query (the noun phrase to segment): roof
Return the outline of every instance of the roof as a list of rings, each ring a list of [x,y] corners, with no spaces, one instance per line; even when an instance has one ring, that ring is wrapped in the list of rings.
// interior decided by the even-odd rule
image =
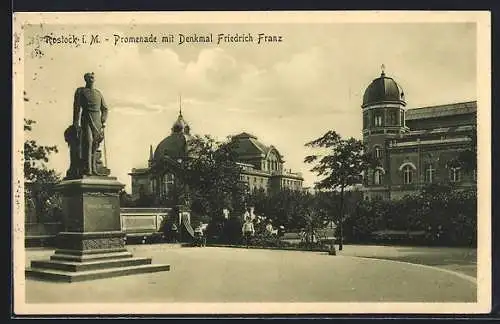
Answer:
[[[257,136],[244,132],[231,137],[233,141],[237,142],[235,149],[236,154],[241,158],[264,157],[268,155],[270,151],[274,149],[278,154],[281,160],[282,157],[276,149],[272,145],[268,146],[257,140]]]
[[[443,105],[431,106],[409,109],[406,111],[405,120],[413,120],[431,118],[449,116],[475,113],[477,110],[477,101],[470,101],[466,102],[462,102]]]
[[[179,158],[183,158],[187,155],[188,151],[188,143],[191,138],[189,126],[184,119],[180,111],[178,117],[174,123],[171,129],[171,134],[163,139],[158,145],[155,150],[153,156],[153,161],[158,161],[162,160],[165,155],[173,159]]]
[[[460,125],[462,126],[444,127],[436,128],[432,129],[412,130],[409,132],[405,134],[405,137],[417,136],[426,135],[447,134],[454,133],[466,132],[470,132],[475,130],[475,126],[473,125]]]
[[[185,134],[179,133],[173,133],[162,140],[158,145],[155,151],[153,156],[153,160],[157,161],[162,159],[166,155],[173,159],[177,158],[181,158],[185,157],[188,152],[188,143],[190,136]]]
[[[386,76],[383,71],[379,78],[373,80],[364,92],[362,108],[375,104],[386,103],[394,103],[403,105],[406,105],[404,97],[404,92],[400,85],[392,78]]]

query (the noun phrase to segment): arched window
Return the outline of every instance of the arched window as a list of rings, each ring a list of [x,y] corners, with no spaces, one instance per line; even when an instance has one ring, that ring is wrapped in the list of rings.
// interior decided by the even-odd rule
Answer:
[[[453,182],[459,182],[461,179],[460,167],[451,167],[450,170],[450,181]]]
[[[425,172],[425,182],[429,183],[433,183],[434,179],[434,174],[436,170],[437,169],[434,169],[432,164],[428,164],[426,167]]]
[[[403,174],[404,184],[411,184],[413,181],[413,170],[411,166],[409,165],[407,165],[403,167]]]
[[[376,169],[374,172],[374,183],[375,185],[379,185],[383,183],[383,171],[379,169]]]
[[[382,115],[380,114],[376,114],[374,120],[374,126],[378,127],[382,126]]]

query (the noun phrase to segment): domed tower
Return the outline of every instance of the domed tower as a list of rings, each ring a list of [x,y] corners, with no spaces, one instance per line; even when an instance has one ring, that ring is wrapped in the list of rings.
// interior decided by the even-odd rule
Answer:
[[[190,131],[190,127],[184,119],[182,114],[182,110],[180,108],[178,118],[173,124],[171,128],[171,134],[165,138],[160,142],[156,148],[152,157],[153,162],[160,163],[164,163],[166,157],[176,161],[180,159],[184,159],[187,157],[188,149],[188,143],[191,136]]]
[[[183,162],[189,157],[189,142],[191,138],[190,129],[189,125],[184,119],[181,108],[179,108],[179,114],[176,120],[171,127],[171,133],[159,143],[154,151],[150,151],[150,166],[153,191],[156,196],[161,199],[166,198],[168,194],[180,185],[176,179],[177,172],[181,172]]]
[[[365,91],[362,104],[363,114],[363,140],[367,148],[371,153],[377,162],[377,166],[365,176],[364,183],[368,197],[389,198],[389,189],[390,180],[388,148],[394,140],[402,136],[407,130],[405,123],[405,108],[406,104],[404,92],[402,88],[393,78],[386,76],[384,64],[382,66],[382,72],[380,76],[372,81]]]

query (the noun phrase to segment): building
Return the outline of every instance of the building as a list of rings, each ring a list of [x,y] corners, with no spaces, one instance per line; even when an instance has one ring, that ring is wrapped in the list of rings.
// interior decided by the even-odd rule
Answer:
[[[267,146],[262,143],[253,135],[244,132],[232,137],[232,141],[235,142],[235,150],[237,154],[240,166],[242,167],[241,180],[246,182],[250,190],[261,189],[268,193],[277,192],[281,190],[302,190],[303,180],[301,173],[295,173],[289,169],[285,169],[283,157],[274,146]]]
[[[188,158],[189,146],[189,141],[191,137],[190,128],[180,111],[177,119],[172,126],[170,135],[166,137],[159,143],[154,151],[151,145],[147,168],[133,168],[129,174],[131,178],[132,197],[137,198],[143,194],[151,195],[160,200],[166,199],[170,191],[175,190],[175,174],[179,164]],[[247,184],[249,190],[261,189],[268,193],[286,189],[301,190],[303,181],[302,175],[285,169],[283,157],[274,146],[267,146],[262,143],[253,135],[244,132],[231,137],[234,144],[234,148],[241,171],[240,179]]]
[[[476,101],[454,103],[436,106],[408,109],[404,92],[400,85],[382,71],[381,76],[373,80],[364,93],[362,106],[363,120],[363,140],[368,149],[377,161],[378,166],[368,172],[364,177],[363,191],[365,199],[394,199],[417,192],[428,184],[447,184],[452,183],[459,187],[470,187],[476,185],[476,170],[466,172],[454,163],[461,151],[474,149],[476,134],[476,117],[477,105]]]

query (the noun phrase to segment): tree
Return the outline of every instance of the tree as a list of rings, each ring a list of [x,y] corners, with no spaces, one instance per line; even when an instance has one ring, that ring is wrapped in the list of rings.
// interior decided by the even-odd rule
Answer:
[[[237,159],[232,141],[230,139],[224,142],[219,142],[208,135],[202,136],[194,136],[189,142],[189,157],[186,162],[183,179],[189,188],[191,197],[191,201],[197,208],[201,212],[205,213],[213,218],[221,218],[223,209],[227,208],[238,214],[243,212],[244,207],[246,201],[245,198],[246,189],[240,179],[240,174],[241,170],[237,163]]]
[[[27,139],[24,143],[24,176],[26,181],[35,182],[40,182],[59,181],[59,175],[52,169],[47,169],[46,164],[49,160],[49,155],[53,153],[58,153],[58,150],[56,146],[39,146],[36,141]],[[24,131],[28,132],[32,131],[33,126],[36,122],[34,120],[24,119]]]
[[[310,155],[305,157],[304,163],[315,164],[311,171],[317,173],[322,179],[314,185],[317,189],[338,190],[340,195],[339,210],[339,250],[343,250],[343,224],[344,202],[344,192],[348,187],[361,182],[361,174],[368,169],[372,162],[370,156],[364,152],[364,146],[362,142],[353,138],[343,139],[334,131],[330,130],[321,137],[305,144],[308,147],[326,150],[326,154],[320,155]]]
[[[59,196],[53,191],[53,185],[60,181],[60,176],[55,170],[47,168],[46,164],[49,160],[50,154],[59,152],[56,146],[40,146],[35,140],[27,139],[24,143],[24,147],[23,151],[24,161],[23,165],[24,169],[25,191],[25,196],[27,200],[31,200],[35,208],[35,214],[39,217],[43,215],[48,216],[47,220],[56,221],[51,218],[60,206]],[[24,132],[31,132],[36,121],[29,119],[24,119]]]

